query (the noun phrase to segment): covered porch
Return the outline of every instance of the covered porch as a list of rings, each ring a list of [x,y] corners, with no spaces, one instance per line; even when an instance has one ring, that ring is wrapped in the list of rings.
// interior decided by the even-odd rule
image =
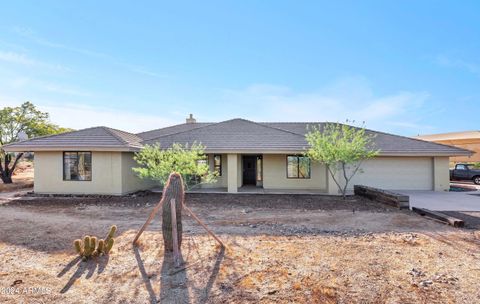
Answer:
[[[242,194],[288,194],[311,195],[330,195],[326,191],[322,190],[295,189],[265,189],[259,185],[259,187],[255,186],[243,186],[239,188],[238,187],[237,192],[229,192],[227,187],[219,188],[196,188],[185,192],[188,193],[202,193],[209,194],[207,193],[218,194],[227,194],[231,193]]]
[[[244,193],[267,194],[338,194],[338,190],[329,179],[325,166],[317,163],[311,163],[309,159],[298,154],[276,153],[229,153],[225,154],[208,154],[207,157],[211,171],[220,172],[216,183],[203,185],[197,189],[193,189],[191,192],[202,193]],[[329,189],[329,183],[332,187],[332,189]]]

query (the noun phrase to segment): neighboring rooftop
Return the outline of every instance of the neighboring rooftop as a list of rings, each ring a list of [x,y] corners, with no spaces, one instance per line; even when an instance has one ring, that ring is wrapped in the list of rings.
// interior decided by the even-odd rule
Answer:
[[[56,135],[31,139],[4,146],[6,151],[30,151],[77,150],[87,150],[137,151],[147,144],[160,144],[162,148],[169,148],[173,143],[190,144],[195,142],[204,144],[207,153],[301,153],[308,145],[305,139],[308,126],[316,125],[321,131],[326,123],[322,122],[255,122],[238,118],[216,123],[199,123],[190,115],[186,123],[173,126],[135,134],[105,127],[92,128]],[[380,149],[380,155],[437,156],[471,155],[471,151],[450,146],[371,130],[366,132],[375,136],[375,149]]]
[[[416,138],[429,141],[441,141],[471,139],[480,139],[480,131],[476,130],[471,131],[454,132],[446,133],[433,134],[425,135],[421,135],[414,137]]]

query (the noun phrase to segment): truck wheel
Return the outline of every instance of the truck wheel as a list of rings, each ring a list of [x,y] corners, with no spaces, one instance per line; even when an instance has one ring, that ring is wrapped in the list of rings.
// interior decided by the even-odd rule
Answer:
[[[475,176],[474,178],[473,176],[473,181],[476,185],[480,185],[480,176]]]

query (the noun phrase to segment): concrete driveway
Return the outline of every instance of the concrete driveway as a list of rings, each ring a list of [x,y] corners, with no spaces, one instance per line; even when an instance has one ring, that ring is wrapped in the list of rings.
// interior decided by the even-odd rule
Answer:
[[[394,191],[402,194],[409,195],[410,199],[410,206],[424,208],[437,211],[480,211],[480,191],[464,192],[436,192],[432,191],[402,190],[400,191]]]

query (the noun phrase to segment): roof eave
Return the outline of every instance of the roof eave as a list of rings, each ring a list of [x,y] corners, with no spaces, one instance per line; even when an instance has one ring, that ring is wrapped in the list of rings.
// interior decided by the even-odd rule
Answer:
[[[87,151],[110,152],[136,152],[141,150],[141,147],[123,147],[101,146],[103,147],[97,146],[73,146],[75,147],[69,146],[21,146],[11,145],[9,146],[4,146],[3,149],[7,152],[43,152],[66,151]]]

